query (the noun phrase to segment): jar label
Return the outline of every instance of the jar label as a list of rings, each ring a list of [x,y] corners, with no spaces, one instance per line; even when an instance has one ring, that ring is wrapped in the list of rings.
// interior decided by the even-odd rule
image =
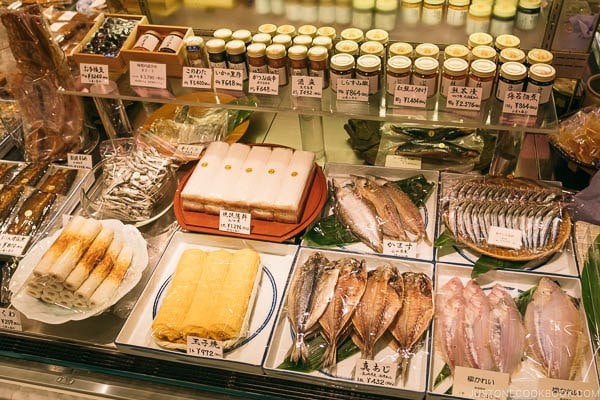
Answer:
[[[426,85],[417,85],[399,84],[395,86],[394,95],[394,105],[421,108],[425,108],[427,100],[428,89]]]
[[[517,91],[506,91],[502,113],[535,116],[537,115],[540,99],[540,95],[537,93],[532,93]]]
[[[437,92],[437,73],[431,77],[422,78],[415,75],[412,76],[412,84],[416,86],[423,86],[427,87],[427,97],[433,97]]]
[[[448,89],[446,107],[450,109],[475,110],[476,111],[480,110],[482,88],[475,87],[455,86],[450,86]]]
[[[447,17],[446,21],[448,25],[455,26],[461,26],[465,25],[466,21],[467,14],[467,10],[456,10],[452,8],[449,7],[447,10]]]
[[[406,76],[400,77],[394,77],[389,74],[387,76],[387,92],[392,95],[394,94],[396,86],[400,84],[409,84],[410,82],[410,76],[408,73]]]
[[[402,19],[404,23],[409,24],[416,24],[419,22],[420,16],[420,7],[402,7]]]
[[[552,93],[552,84],[548,83],[544,85],[539,85],[529,80],[527,87],[527,92],[532,93],[538,93],[540,97],[539,104],[544,104],[548,102]]]
[[[308,70],[305,66],[305,68],[291,68],[290,76],[307,76],[308,74]]]
[[[212,61],[209,61],[209,64],[210,68],[215,69],[223,69],[227,68],[227,65],[225,61],[216,62]]]
[[[481,20],[477,20],[473,18],[467,17],[466,26],[466,31],[469,35],[473,33],[480,32],[487,32],[489,29],[490,21],[489,19]]]
[[[532,14],[521,12],[517,12],[515,23],[515,27],[522,30],[533,30],[537,26],[540,14],[539,13],[530,13]]]
[[[268,73],[268,68],[266,64],[263,65],[259,66],[258,66],[248,65],[249,73]]]
[[[248,89],[249,93],[272,95],[278,95],[279,83],[279,74],[257,73],[251,72],[249,79],[249,85]]]
[[[153,35],[149,34],[146,33],[139,37],[137,41],[134,46],[134,49],[140,48],[152,52],[156,49],[159,44],[159,38]]]
[[[484,101],[490,98],[491,96],[492,90],[494,83],[493,79],[488,80],[486,81],[482,81],[474,79],[469,79],[468,84],[469,87],[481,88],[481,100]]]
[[[247,80],[248,78],[248,76],[246,64],[245,62],[235,63],[229,62],[229,68],[233,70],[237,70],[242,71],[242,77],[243,80]]]
[[[422,19],[422,23],[429,25],[436,25],[441,23],[443,13],[443,9],[440,5],[440,7],[434,8],[433,9],[425,7],[423,8]]]
[[[370,94],[374,94],[378,92],[379,88],[379,74],[378,74],[371,76],[364,77],[358,74],[357,75],[357,79],[360,79],[368,81],[368,88],[369,86],[368,93]]]
[[[508,83],[499,78],[498,82],[496,94],[497,99],[501,101],[505,101],[505,97],[507,92],[519,92],[523,90],[524,86],[524,82],[514,83]]]
[[[466,75],[461,77],[448,77],[443,75],[440,89],[441,95],[445,97],[447,96],[449,91],[449,87],[454,86],[465,86],[466,84]]]
[[[330,74],[330,82],[331,88],[335,93],[337,90],[337,84],[339,79],[348,79],[352,78],[352,72],[351,70],[340,74],[332,72]]]
[[[326,80],[326,71],[324,70],[311,70],[310,72],[310,76],[313,77],[320,78],[322,86],[323,89],[327,87],[328,83]]]
[[[182,87],[196,88],[205,89],[210,89],[212,86],[212,69],[208,68],[183,67]]]
[[[316,76],[292,76],[292,97],[305,97],[322,98],[323,78]]]
[[[285,66],[279,67],[274,67],[268,66],[268,73],[273,74],[278,74],[279,76],[279,86],[282,86],[287,84],[287,73],[286,68]]]
[[[170,52],[175,53],[179,50],[180,46],[183,41],[182,38],[179,37],[175,35],[168,35],[161,44],[160,51],[167,52]]]
[[[505,34],[511,34],[514,24],[514,20],[504,21],[492,18],[490,28],[490,34],[495,37]]]
[[[233,69],[214,69],[213,73],[214,79],[214,89],[220,89],[240,91],[243,90],[243,73],[241,70]]]

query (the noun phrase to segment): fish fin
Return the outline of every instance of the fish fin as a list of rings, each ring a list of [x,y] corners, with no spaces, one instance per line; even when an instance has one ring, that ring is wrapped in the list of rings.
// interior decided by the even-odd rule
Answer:
[[[401,356],[401,362],[399,366],[400,370],[400,374],[402,385],[405,386],[407,382],[408,374],[408,369],[410,358],[408,358]]]
[[[304,340],[304,334],[299,334],[293,344],[290,356],[290,361],[296,364],[302,365],[306,363],[308,359],[308,349]]]
[[[425,245],[432,246],[432,242],[427,233],[425,231],[422,237],[422,240],[427,244]]]
[[[322,360],[321,366],[330,372],[335,374],[335,370],[337,363],[337,341],[333,339],[328,345],[323,355]]]

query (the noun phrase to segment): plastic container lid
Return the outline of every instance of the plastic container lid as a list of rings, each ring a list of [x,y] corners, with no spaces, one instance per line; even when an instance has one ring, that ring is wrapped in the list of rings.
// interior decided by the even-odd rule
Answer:
[[[266,49],[266,54],[268,58],[275,59],[280,59],[285,57],[286,55],[286,49],[284,45],[280,44],[271,44],[273,45],[269,45]]]
[[[376,10],[382,12],[387,12],[396,11],[398,7],[398,0],[377,0],[376,5]]]
[[[288,58],[292,60],[299,60],[306,59],[307,57],[308,48],[306,46],[302,45],[294,45],[288,49]]]
[[[211,39],[206,42],[206,46],[207,52],[212,53],[221,53],[225,51],[225,41],[222,39],[218,39],[214,38],[212,39]]]
[[[444,53],[446,58],[459,58],[466,59],[469,55],[470,51],[469,50],[466,46],[459,44],[453,44],[449,45],[445,48]]]
[[[357,60],[357,69],[364,72],[371,72],[380,70],[381,66],[381,60],[378,56],[372,55],[361,55]]]
[[[492,61],[483,59],[480,59],[472,61],[470,71],[475,75],[481,77],[491,77],[495,76],[496,72],[496,63]]]
[[[493,12],[493,17],[506,18],[511,18],[515,16],[516,14],[516,7],[514,4],[510,3],[503,2],[499,2],[494,5]]]
[[[445,60],[443,66],[444,71],[448,74],[453,76],[457,76],[466,74],[469,67],[469,65],[467,61],[463,59],[459,58],[450,58]]]
[[[245,29],[241,29],[233,32],[232,37],[232,39],[238,40],[242,40],[245,44],[246,43],[252,40],[252,35],[250,31]]]
[[[439,47],[436,45],[432,43],[423,43],[418,45],[417,45],[415,49],[415,53],[417,57],[430,57],[437,58],[439,54]]]
[[[358,54],[359,47],[357,43],[353,41],[349,40],[343,40],[338,42],[335,46],[335,48],[336,52],[341,53],[345,53],[354,55]]]
[[[265,55],[266,53],[266,45],[263,43],[253,43],[248,46],[246,50],[247,51],[247,55],[251,57],[261,57]]]
[[[307,35],[299,35],[295,37],[294,36],[293,43],[295,45],[303,45],[309,47],[312,45],[313,38],[311,36]]]
[[[292,38],[290,35],[284,34],[277,34],[279,35],[274,36],[272,40],[273,45],[274,44],[280,44],[285,46],[286,48],[291,46],[292,44]]]
[[[470,4],[470,0],[449,0],[449,5],[454,6],[462,7],[467,6]]]
[[[271,44],[272,40],[272,38],[269,34],[265,33],[258,33],[254,35],[252,39],[253,43],[262,43],[266,45],[267,45]]]
[[[541,8],[541,0],[520,0],[518,4],[519,9],[520,8],[529,9],[533,10]]]
[[[503,63],[511,61],[516,62],[523,62],[526,60],[526,56],[524,52],[520,49],[512,48],[504,48],[500,53],[499,57],[499,61]]]
[[[554,67],[550,65],[546,64],[535,64],[530,67],[528,75],[532,79],[541,82],[549,82],[554,80],[556,76],[556,71]]]
[[[424,0],[402,0],[402,4],[406,3],[407,4],[419,4]]]
[[[231,40],[233,32],[230,29],[226,28],[221,28],[214,31],[213,36],[214,38],[221,39],[225,41]]]
[[[273,24],[263,24],[258,27],[258,31],[259,33],[263,33],[273,36],[276,34],[277,30],[277,26]]]
[[[523,64],[515,62],[506,62],[501,66],[500,71],[500,75],[508,79],[515,80],[521,80],[527,76],[527,68]]]
[[[468,45],[472,48],[479,46],[485,45],[486,46],[491,46],[493,42],[493,37],[487,33],[483,32],[477,32],[472,34],[471,34],[468,39]]]
[[[365,38],[369,41],[373,41],[378,42],[382,44],[386,44],[389,40],[389,36],[388,32],[382,29],[372,29],[368,31],[367,31],[365,35]]]
[[[190,37],[186,38],[184,42],[186,46],[197,47],[203,47],[204,45],[204,39],[200,36],[188,36]]]
[[[519,48],[520,44],[520,40],[517,36],[508,34],[504,34],[502,35],[496,36],[495,47],[501,50],[507,48]]]
[[[341,33],[341,39],[344,40],[351,40],[357,42],[362,42],[364,39],[364,35],[362,30],[357,28],[346,28],[348,29],[344,29]]]
[[[279,34],[286,34],[291,36],[295,36],[296,32],[296,28],[293,25],[285,24],[277,27],[276,33]]]
[[[312,44],[314,46],[321,46],[326,47],[329,51],[333,46],[333,42],[331,38],[327,36],[318,36],[313,39]]]
[[[474,59],[484,59],[488,60],[495,61],[497,53],[495,49],[489,46],[478,46],[474,48],[473,48],[471,52],[473,60]]]
[[[313,46],[315,47],[311,47],[308,51],[308,56],[309,60],[314,61],[320,61],[327,60],[329,53],[328,54],[328,49],[322,46]]]
[[[342,71],[346,71],[351,69],[355,66],[355,61],[354,56],[344,53],[340,53],[332,56],[330,62],[331,68]]]
[[[336,29],[330,26],[322,26],[324,27],[319,27],[316,32],[317,36],[324,36],[328,37],[332,40],[335,39],[336,35]]]
[[[387,71],[395,73],[402,73],[410,71],[412,64],[412,60],[405,56],[394,56],[389,58],[387,64]]]
[[[307,35],[312,37],[316,36],[317,32],[317,27],[313,25],[303,25],[298,28],[298,34],[301,35]]]
[[[542,49],[535,48],[530,50],[527,55],[527,60],[529,64],[538,64],[540,63],[551,64],[553,60],[553,55],[550,51]]]
[[[246,47],[244,42],[241,40],[232,40],[228,42],[227,42],[225,46],[225,47],[227,54],[235,55],[242,54],[246,51]]]
[[[425,0],[424,2],[424,6],[428,5],[439,6],[437,5],[442,5],[445,1],[446,0]]]
[[[368,41],[363,43],[360,47],[360,53],[361,55],[366,54],[371,54],[379,56],[384,56],[385,52],[384,46],[380,43],[375,41]]]
[[[471,15],[477,17],[488,17],[491,15],[492,11],[492,6],[488,4],[482,3],[475,3],[470,5],[469,10],[469,15]]]
[[[437,71],[439,67],[439,63],[437,59],[430,57],[419,57],[414,62],[414,66],[415,72],[423,74],[428,74],[433,73]]]
[[[399,55],[412,57],[413,53],[413,48],[411,44],[403,42],[397,42],[392,44],[391,44],[389,48],[389,54],[392,56]]]

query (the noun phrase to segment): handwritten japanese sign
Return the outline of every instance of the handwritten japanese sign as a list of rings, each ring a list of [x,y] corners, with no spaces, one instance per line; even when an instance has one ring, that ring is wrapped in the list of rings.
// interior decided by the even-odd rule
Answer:
[[[219,230],[227,232],[246,234],[250,234],[251,228],[251,213],[246,213],[234,211],[220,210],[219,226]]]
[[[279,90],[279,75],[277,74],[259,73],[251,72],[249,78],[249,87],[248,89],[249,93],[272,95],[278,96]]]
[[[369,91],[369,84],[368,80],[354,79],[343,79],[339,78],[337,82],[337,100],[354,101],[368,101]]]
[[[448,91],[446,107],[451,109],[474,110],[480,110],[482,95],[482,87],[477,87],[449,86]]]
[[[393,386],[395,385],[397,369],[397,363],[381,362],[363,359],[358,359],[356,366],[355,380],[359,382],[377,385],[388,386]]]
[[[305,76],[292,76],[292,96],[297,97],[308,97],[321,98],[322,94],[323,78],[321,77]]]
[[[109,72],[108,65],[102,64],[96,64],[80,63],[80,75],[82,84],[109,84]]]
[[[187,336],[187,349],[186,354],[199,357],[215,358],[219,359],[223,358],[223,349],[221,343],[215,340],[211,339],[207,339],[191,336]]]
[[[508,91],[505,95],[504,100],[503,113],[536,116],[538,111],[540,97],[539,93],[517,92]]]
[[[215,68],[213,73],[214,75],[214,89],[220,89],[240,91],[243,90],[243,70],[229,69]]]
[[[183,67],[182,87],[194,88],[203,89],[210,89],[212,86],[212,70],[209,68]]]
[[[403,84],[397,84],[394,93],[394,105],[421,108],[425,108],[427,100],[427,86],[422,86]]]
[[[167,88],[166,68],[165,64],[152,63],[144,62],[130,61],[130,86],[137,86],[163,89]]]

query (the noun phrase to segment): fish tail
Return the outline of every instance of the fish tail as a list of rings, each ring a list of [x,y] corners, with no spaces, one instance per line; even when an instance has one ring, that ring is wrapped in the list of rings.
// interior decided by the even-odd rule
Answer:
[[[400,369],[401,378],[403,386],[405,386],[407,382],[408,374],[408,369],[409,360],[411,359],[404,357],[403,356],[399,367]]]
[[[422,238],[425,243],[429,246],[432,246],[432,242],[430,238],[429,238],[427,233],[425,232],[424,231]]]
[[[331,341],[325,351],[323,355],[322,362],[322,367],[332,372],[335,367],[337,363],[337,341]]]
[[[296,364],[302,364],[306,362],[308,358],[308,350],[306,345],[304,341],[304,334],[298,334],[293,344],[290,356],[290,361]]]

